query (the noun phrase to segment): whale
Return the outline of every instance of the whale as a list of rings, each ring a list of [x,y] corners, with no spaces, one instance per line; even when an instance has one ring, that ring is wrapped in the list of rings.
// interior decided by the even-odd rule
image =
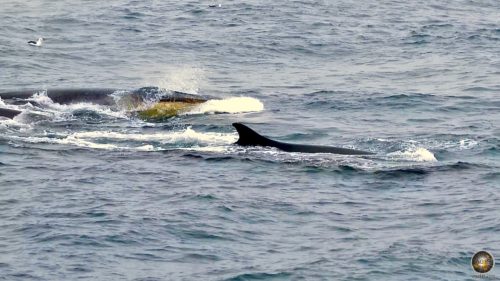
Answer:
[[[13,91],[0,92],[0,98],[5,101],[15,104],[19,104],[24,101],[32,97],[36,94],[43,92],[53,101],[60,104],[66,104],[82,102],[90,102],[103,105],[110,105],[113,103],[113,99],[110,95],[118,90],[115,89],[109,89],[91,88],[87,89],[83,88],[81,89],[54,89],[42,90],[32,89]]]
[[[250,146],[273,147],[286,152],[316,153],[327,153],[347,155],[372,155],[376,153],[366,151],[330,146],[297,144],[277,141],[261,135],[242,123],[233,123],[232,125],[236,130],[240,138],[234,143],[241,146]]]
[[[66,104],[82,102],[89,102],[102,105],[115,105],[115,99],[111,94],[122,91],[127,93],[136,99],[141,101],[148,97],[156,95],[162,96],[159,101],[173,101],[190,102],[194,103],[199,102],[205,102],[210,97],[190,94],[178,91],[174,91],[164,90],[157,87],[143,87],[138,89],[130,91],[121,89],[107,88],[85,88],[63,89],[46,89],[48,90],[32,89],[0,92],[0,98],[3,100],[14,100],[16,101],[29,99],[35,94],[43,92],[53,101],[60,104]]]
[[[17,110],[6,108],[0,108],[0,117],[4,117],[9,119],[13,119],[13,118],[21,113],[22,112]]]
[[[137,113],[140,118],[147,119],[167,118],[173,116],[184,110],[191,108],[212,98],[208,96],[195,95],[177,91],[164,90],[157,87],[143,87],[133,90],[126,90],[111,88],[89,88],[51,89],[42,90],[38,89],[31,89],[0,92],[0,96],[1,100],[8,104],[17,105],[24,104],[28,102],[34,103],[31,99],[36,93],[43,93],[54,102],[59,104],[88,103],[110,106],[118,106]],[[21,111],[5,108],[0,108],[0,117],[13,118],[21,113]],[[152,104],[147,103],[152,100],[156,101]],[[120,93],[120,95],[113,95],[116,93]],[[146,108],[144,104],[148,105]]]

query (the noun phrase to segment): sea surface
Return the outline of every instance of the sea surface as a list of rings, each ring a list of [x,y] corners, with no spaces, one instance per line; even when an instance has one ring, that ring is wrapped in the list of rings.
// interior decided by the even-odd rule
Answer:
[[[40,91],[29,104],[10,105],[0,100],[0,106],[24,111],[13,120],[0,120],[0,280],[443,280],[478,280],[470,265],[472,254],[483,249],[500,258],[500,2],[496,0],[418,1],[141,1],[116,0],[104,1],[24,1],[0,0],[0,90],[101,87],[131,90],[148,85],[216,98],[182,115],[159,122],[142,121],[123,110],[90,103],[56,104]],[[375,152],[373,156],[289,153],[262,147],[239,147],[232,144],[239,138],[231,123],[240,121],[262,134],[286,142],[341,146]],[[27,40],[46,39],[41,47],[28,46]],[[487,278],[500,278],[500,270],[494,267]]]

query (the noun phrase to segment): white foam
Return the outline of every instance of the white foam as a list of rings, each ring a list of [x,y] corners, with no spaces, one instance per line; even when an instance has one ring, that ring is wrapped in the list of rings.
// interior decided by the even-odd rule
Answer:
[[[437,162],[437,160],[434,155],[433,153],[426,149],[421,147],[412,147],[402,151],[398,151],[390,153],[387,155],[397,160],[405,160],[423,162]]]
[[[13,119],[7,118],[0,118],[0,129],[14,129],[19,131],[22,132],[32,129],[32,125],[22,122],[22,116],[21,116],[23,113],[20,114]]]
[[[235,113],[256,112],[263,111],[264,107],[263,103],[259,100],[255,98],[249,97],[233,97],[220,100],[210,100],[199,105],[184,114],[188,115],[195,114],[220,113]]]
[[[459,148],[462,149],[470,149],[478,145],[478,142],[474,140],[470,139],[461,139],[459,142]]]
[[[95,143],[79,139],[69,136],[65,138],[61,138],[37,137],[33,136],[29,137],[12,136],[8,138],[14,140],[19,140],[24,142],[33,143],[46,143],[53,144],[72,145],[80,147],[84,147],[100,149],[117,149],[121,147],[119,147],[113,144],[103,144]]]
[[[75,137],[71,135],[64,138],[35,137],[26,137],[12,136],[8,138],[12,140],[17,140],[29,143],[44,143],[53,144],[68,145],[95,149],[112,150],[123,150],[146,151],[156,151],[161,150],[161,148],[157,148],[152,145],[132,146],[120,146],[115,144],[109,143],[97,143]]]
[[[221,145],[234,143],[237,139],[237,134],[218,133],[210,132],[203,133],[197,132],[190,127],[189,127],[182,131],[161,133],[146,134],[142,133],[124,133],[105,131],[94,131],[73,133],[71,136],[78,139],[104,139],[136,141],[153,141],[167,144],[184,143],[191,143],[217,145]]]
[[[30,143],[43,143],[69,145],[98,149],[114,150],[158,151],[164,148],[157,147],[147,142],[159,142],[163,144],[186,144],[198,146],[198,149],[206,151],[222,151],[222,147],[234,143],[237,138],[237,134],[221,133],[215,133],[211,132],[203,133],[197,132],[189,127],[182,131],[163,133],[146,134],[136,133],[125,133],[102,131],[77,132],[66,136],[60,134],[57,138],[42,136],[31,136],[27,137],[11,136],[7,138],[13,140],[17,140]],[[126,146],[116,143],[118,141],[133,141],[144,142],[139,146]],[[99,140],[98,142],[93,140]]]

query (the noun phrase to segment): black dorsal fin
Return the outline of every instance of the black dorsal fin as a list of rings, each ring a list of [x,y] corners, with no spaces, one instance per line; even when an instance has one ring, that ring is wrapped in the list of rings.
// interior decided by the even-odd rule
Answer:
[[[232,125],[235,127],[239,135],[239,138],[236,144],[244,146],[270,146],[273,141],[263,136],[262,136],[253,130],[246,126],[240,123],[233,123]]]
[[[331,146],[313,145],[308,145],[288,143],[276,141],[265,137],[259,134],[253,130],[246,126],[240,123],[233,123],[232,125],[235,127],[239,135],[239,138],[236,144],[244,146],[265,146],[274,147],[284,151],[291,152],[314,153],[329,153],[349,155],[366,155],[375,154],[371,152]]]

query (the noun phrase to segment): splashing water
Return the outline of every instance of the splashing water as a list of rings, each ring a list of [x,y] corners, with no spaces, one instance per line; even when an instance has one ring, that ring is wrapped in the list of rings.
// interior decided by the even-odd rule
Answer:
[[[421,147],[412,147],[402,151],[398,151],[387,154],[387,156],[389,156],[395,160],[405,160],[409,161],[426,162],[437,162],[437,160],[432,152],[431,152],[425,148]]]
[[[118,118],[126,118],[126,112],[113,110],[108,106],[89,103],[84,102],[67,104],[60,104],[53,101],[47,95],[45,91],[33,95],[34,96],[29,99],[26,101],[32,101],[38,104],[43,106],[44,111],[47,111],[52,113],[59,117],[65,114],[70,114],[75,111],[82,110],[87,110],[96,112],[101,114]]]
[[[171,68],[165,71],[164,77],[158,80],[156,84],[159,87],[166,90],[178,91],[191,94],[198,94],[200,89],[206,81],[205,73],[203,69],[199,68],[186,66],[178,67]]]
[[[94,131],[73,133],[71,137],[78,139],[102,139],[117,140],[140,141],[150,141],[159,142],[165,144],[174,144],[179,143],[184,144],[188,143],[202,145],[224,145],[234,143],[238,137],[234,133],[230,134],[225,133],[203,132],[197,132],[190,127],[189,127],[182,131],[178,131],[162,133],[147,134],[129,133],[122,133],[106,131]]]
[[[50,134],[46,133],[42,136],[10,136],[6,138],[15,141],[20,141],[30,143],[43,143],[67,145],[97,149],[112,150],[129,150],[152,151],[162,150],[174,146],[200,146],[198,147],[226,146],[235,142],[237,138],[236,134],[232,133],[197,132],[190,127],[184,129],[186,130],[161,133],[148,134],[106,131],[98,131],[76,132],[68,135],[62,134]],[[141,142],[141,146],[127,144],[125,142]]]

